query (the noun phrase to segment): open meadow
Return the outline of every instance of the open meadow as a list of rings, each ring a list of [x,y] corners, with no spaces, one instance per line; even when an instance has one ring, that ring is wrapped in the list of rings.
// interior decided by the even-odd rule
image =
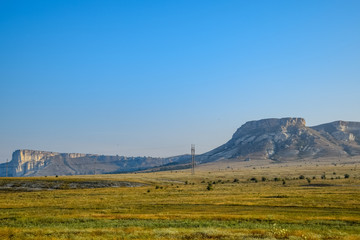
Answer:
[[[358,159],[344,164],[331,161],[324,163],[291,163],[257,165],[250,162],[241,164],[229,162],[219,165],[205,165],[197,169],[194,176],[190,170],[89,176],[72,176],[21,178],[0,178],[0,239],[360,239],[360,167]]]

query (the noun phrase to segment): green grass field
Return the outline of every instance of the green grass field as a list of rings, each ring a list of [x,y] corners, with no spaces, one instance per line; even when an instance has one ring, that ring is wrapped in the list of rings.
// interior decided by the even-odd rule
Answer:
[[[168,172],[110,175],[24,178],[19,179],[9,178],[0,178],[0,186],[18,181],[43,182],[51,188],[56,180],[57,190],[42,189],[0,188],[0,239],[360,239],[360,175],[354,163],[346,165],[300,166],[285,166],[252,167],[209,171],[203,169],[197,170],[195,175],[191,175],[189,170]],[[128,181],[147,184],[139,187],[118,187],[71,189],[69,183],[83,181],[88,183],[95,181]],[[344,178],[345,174],[349,174],[349,178]],[[324,174],[327,179],[320,179]]]

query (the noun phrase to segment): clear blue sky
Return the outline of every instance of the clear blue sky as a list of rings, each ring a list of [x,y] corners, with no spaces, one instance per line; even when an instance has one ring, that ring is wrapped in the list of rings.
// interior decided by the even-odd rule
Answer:
[[[134,156],[170,156],[190,152],[190,143],[195,143],[198,153],[207,151],[228,141],[235,130],[247,121],[273,117],[305,117],[309,126],[336,120],[360,121],[360,1],[341,0],[307,1],[272,0],[224,1],[138,1],[134,0],[122,1],[22,1],[0,0],[0,163],[10,158],[13,151],[21,148],[65,152],[77,152]]]

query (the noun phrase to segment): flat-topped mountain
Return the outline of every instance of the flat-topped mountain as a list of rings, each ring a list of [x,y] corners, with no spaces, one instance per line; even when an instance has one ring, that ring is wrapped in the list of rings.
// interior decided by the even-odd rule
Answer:
[[[206,153],[195,156],[198,164],[229,159],[240,161],[252,159],[269,159],[274,161],[293,160],[300,160],[304,158],[345,157],[360,155],[360,122],[338,121],[307,128],[304,118],[285,118],[277,119],[273,118],[247,122],[236,131],[228,142]],[[190,156],[188,155],[166,158],[108,156],[89,154],[62,153],[27,150],[18,150],[13,153],[12,161],[7,164],[0,164],[0,176],[29,176],[62,175],[95,174],[129,172],[150,169],[158,169],[185,168],[190,167]]]
[[[9,163],[0,165],[0,176],[36,176],[71,175],[86,175],[93,174],[116,173],[137,171],[159,166],[170,163],[178,159],[180,157],[166,158],[138,157],[110,156],[91,154],[69,153],[63,153],[29,150],[17,150],[12,154],[12,159]]]
[[[347,155],[347,153],[339,141],[332,141],[314,128],[307,127],[304,118],[283,118],[281,119],[267,119],[256,121],[251,121],[246,123],[237,130],[229,141],[223,145],[211,151],[200,156],[200,161],[205,162],[213,161],[222,158],[228,159],[239,158],[244,158],[267,159],[278,160],[311,157],[315,158],[329,156]]]

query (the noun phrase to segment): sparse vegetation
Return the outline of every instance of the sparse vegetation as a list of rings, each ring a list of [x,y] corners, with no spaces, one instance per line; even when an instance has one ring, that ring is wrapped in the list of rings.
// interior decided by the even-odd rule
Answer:
[[[255,171],[251,169],[213,172],[209,176],[208,171],[198,171],[193,176],[188,171],[144,173],[116,175],[33,178],[11,178],[20,189],[22,185],[21,181],[28,181],[32,182],[43,181],[53,187],[58,181],[66,181],[65,185],[59,185],[58,190],[26,190],[1,188],[9,183],[9,179],[0,178],[0,239],[173,239],[360,239],[360,211],[356,206],[360,204],[360,193],[358,189],[360,182],[359,174],[354,171],[350,180],[342,177],[350,171],[349,167],[337,166],[335,179],[313,179],[305,185],[303,180],[299,180],[299,172],[294,171],[295,168],[263,169],[258,167]],[[71,189],[72,182],[88,183],[92,181],[119,181],[140,182],[146,184],[139,187],[107,187],[103,188]],[[320,176],[324,172],[320,167],[306,169],[302,166],[303,176]],[[256,184],[252,184],[253,180],[262,179]],[[287,187],[281,187],[281,181],[285,182]],[[326,172],[331,173],[335,170],[328,168]]]
[[[306,178],[306,179],[309,185],[311,183],[311,179],[310,178]]]

